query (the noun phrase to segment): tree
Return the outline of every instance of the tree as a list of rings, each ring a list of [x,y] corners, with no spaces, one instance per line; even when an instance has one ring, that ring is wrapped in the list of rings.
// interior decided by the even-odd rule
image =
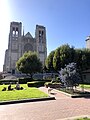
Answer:
[[[82,71],[89,69],[90,69],[90,50],[86,49],[76,49],[75,52],[75,58],[74,62],[77,63],[77,67],[80,74],[82,77]]]
[[[60,48],[60,55],[61,67],[64,68],[65,66],[65,64],[69,64],[69,63],[73,62],[72,55],[73,49],[71,48],[70,47],[67,43],[66,45],[62,45]]]
[[[76,64],[77,63],[70,63],[67,65],[66,66],[63,70],[62,68],[60,72],[59,71],[60,75],[60,78],[62,82],[62,84],[63,82],[65,87],[69,87],[73,88],[74,85],[75,87],[78,83],[79,85],[79,83],[81,79],[79,75],[79,73],[77,73]]]
[[[17,70],[22,72],[23,73],[29,74],[27,73],[31,74],[31,78],[32,76],[32,74],[36,72],[41,72],[42,68],[42,64],[37,56],[38,55],[34,52],[29,51],[29,52],[24,53],[24,55],[17,61],[16,66]]]
[[[55,51],[55,53],[53,59],[53,65],[54,69],[58,71],[58,69],[59,71],[61,67],[60,56],[60,47],[58,47]]]
[[[46,66],[49,71],[52,71],[54,69],[53,66],[53,59],[55,51],[51,51],[45,62]]]
[[[89,69],[90,69],[90,49],[85,49],[81,50],[83,51],[83,57],[82,55],[83,64],[83,68],[84,70]]]
[[[88,49],[74,49],[74,47],[70,47],[68,44],[64,44],[66,45],[63,45],[57,48],[57,49],[50,53],[46,61],[47,64],[45,65],[49,68],[48,69],[54,68],[56,71],[60,71],[60,69],[66,67],[64,66],[70,63],[75,62],[77,65],[78,70],[80,74],[81,75],[82,75],[82,71],[85,70],[90,69],[90,50]]]

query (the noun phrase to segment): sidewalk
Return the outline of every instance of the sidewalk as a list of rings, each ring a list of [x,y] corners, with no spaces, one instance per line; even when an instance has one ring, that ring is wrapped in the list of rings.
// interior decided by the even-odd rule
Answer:
[[[48,93],[48,88],[44,87],[40,87],[39,89],[44,92],[48,94],[50,95],[48,96],[55,97],[55,99],[56,99],[69,98],[70,98],[70,97],[60,91],[55,89],[54,89],[50,91],[52,92]]]

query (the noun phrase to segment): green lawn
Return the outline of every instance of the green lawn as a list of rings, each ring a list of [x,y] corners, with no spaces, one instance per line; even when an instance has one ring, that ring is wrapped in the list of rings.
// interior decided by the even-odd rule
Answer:
[[[5,101],[15,100],[26,99],[35,98],[39,98],[48,97],[48,95],[44,93],[37,88],[29,87],[25,84],[21,84],[20,87],[26,88],[23,90],[17,90],[7,91],[9,90],[5,91],[2,91],[3,87],[7,87],[6,88],[9,86],[5,85],[0,85],[0,102]],[[12,88],[16,87],[14,86],[16,85],[12,85]]]
[[[74,120],[90,120],[90,118],[84,117],[86,118],[80,118]]]
[[[84,87],[84,88],[89,89],[90,89],[90,85],[82,84],[78,85],[81,87],[85,86]]]

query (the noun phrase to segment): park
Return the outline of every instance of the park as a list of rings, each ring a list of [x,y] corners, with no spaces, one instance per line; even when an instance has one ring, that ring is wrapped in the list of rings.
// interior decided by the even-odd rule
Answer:
[[[51,56],[47,58],[46,62],[48,67],[44,67],[44,69],[43,69],[42,68],[42,65],[37,56],[37,54],[30,51],[26,53],[17,61],[16,66],[17,70],[27,75],[30,74],[29,77],[24,77],[15,79],[6,79],[5,80],[6,76],[4,76],[5,78],[0,80],[0,104],[3,105],[7,103],[7,104],[18,103],[18,101],[23,101],[23,105],[24,104],[24,100],[31,100],[33,99],[37,101],[38,103],[37,99],[42,100],[41,105],[44,101],[44,104],[47,104],[50,102],[47,100],[50,100],[55,109],[58,109],[56,103],[59,105],[61,103],[57,103],[60,101],[64,106],[66,99],[69,103],[70,102],[68,105],[72,102],[72,106],[73,105],[75,101],[77,105],[78,99],[81,104],[84,100],[86,104],[86,102],[87,97],[89,101],[90,93],[90,86],[88,82],[81,79],[82,77],[80,76],[81,70],[85,69],[87,66],[86,64],[82,63],[82,69],[80,69],[80,71],[77,72],[77,66],[75,62],[70,62],[68,59],[68,64],[60,70],[59,70],[58,74],[55,74],[54,67],[58,69],[58,64],[55,66],[51,67],[51,64],[54,65],[51,60],[51,63],[48,63],[48,60],[52,59],[51,55],[55,55],[51,53],[50,55]],[[88,108],[87,111],[84,117],[78,115],[83,115],[81,112],[76,114],[71,114],[71,116],[69,117],[76,116],[80,116],[77,118],[80,118],[88,120],[89,118],[88,114],[89,114]],[[61,65],[64,65],[65,58],[64,57],[63,64],[60,59]],[[62,47],[66,47],[66,51],[68,46],[67,44],[66,46],[62,46]],[[35,74],[36,72],[38,77],[35,78]],[[13,78],[16,75],[12,74]],[[87,61],[86,60],[85,58],[85,61],[82,59],[83,62]],[[44,72],[47,72],[48,76],[45,76],[47,74]],[[52,109],[53,111],[53,109],[50,105],[50,109]],[[82,104],[82,108],[86,106],[83,106]],[[78,61],[77,64],[79,64]],[[54,70],[53,71],[53,72],[50,71]],[[29,101],[28,101],[27,103],[27,105]],[[58,114],[58,113],[59,112],[55,113]],[[68,115],[64,116],[67,117],[67,116]],[[63,118],[63,116],[60,117]],[[67,60],[67,55],[66,58]],[[30,105],[31,107],[31,102]]]

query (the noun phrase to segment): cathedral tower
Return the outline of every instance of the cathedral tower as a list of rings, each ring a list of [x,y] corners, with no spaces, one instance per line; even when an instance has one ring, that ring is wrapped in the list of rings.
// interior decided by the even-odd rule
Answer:
[[[11,22],[10,27],[10,33],[13,38],[21,37],[21,36],[22,32],[21,34],[22,30],[22,23],[20,22]]]
[[[22,30],[22,23],[20,22],[11,22],[10,25],[9,42],[8,43],[8,50],[6,50],[5,61],[9,61],[4,63],[4,67],[6,70],[7,71],[14,72],[15,70],[15,64],[18,59],[18,41],[19,37],[21,37],[22,32],[21,34]]]
[[[45,65],[45,60],[47,56],[47,49],[46,45],[47,47],[46,42],[46,28],[45,27],[40,25],[36,25],[35,37],[36,41],[36,49],[38,54],[38,58],[39,57],[41,62],[42,62],[43,65]]]

